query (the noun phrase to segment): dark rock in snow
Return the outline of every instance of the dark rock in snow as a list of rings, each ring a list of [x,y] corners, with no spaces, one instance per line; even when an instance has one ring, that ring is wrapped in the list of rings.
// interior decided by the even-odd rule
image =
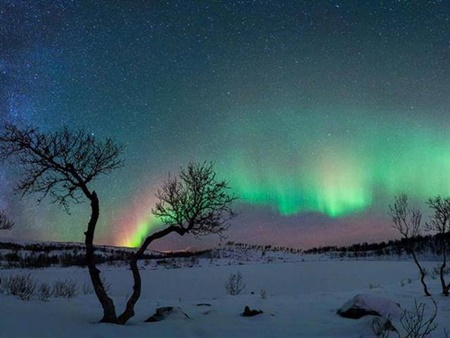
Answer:
[[[340,316],[347,318],[357,319],[367,315],[371,315],[383,317],[388,318],[400,318],[402,311],[400,305],[390,300],[375,296],[363,294],[359,294],[350,300],[345,303],[337,312]]]
[[[189,316],[185,313],[184,313],[180,307],[161,307],[156,310],[155,314],[148,318],[145,322],[156,322],[164,320],[168,318],[169,317],[174,318],[189,319]]]
[[[244,313],[243,311],[242,316],[246,317],[250,317],[258,315],[263,313],[263,311],[262,310],[258,310],[250,309],[249,306],[245,306]]]

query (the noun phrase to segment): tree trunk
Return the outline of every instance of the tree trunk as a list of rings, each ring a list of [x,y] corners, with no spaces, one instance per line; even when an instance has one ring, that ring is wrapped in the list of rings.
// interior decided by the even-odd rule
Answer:
[[[132,273],[134,282],[133,286],[133,290],[132,294],[128,300],[124,311],[118,318],[118,322],[123,325],[131,318],[135,315],[134,309],[135,305],[140,297],[141,294],[142,284],[140,273],[138,266],[138,257],[136,253],[132,258],[130,262],[130,269]]]
[[[449,286],[445,281],[445,272],[447,264],[447,251],[446,253],[447,248],[446,241],[445,243],[446,239],[443,235],[442,242],[443,240],[442,249],[443,261],[440,267],[440,279],[442,290],[442,294],[445,296],[449,296]]]
[[[88,224],[88,228],[85,234],[86,256],[86,260],[89,272],[95,293],[103,308],[103,317],[99,322],[112,323],[118,323],[118,318],[117,318],[114,304],[111,298],[107,294],[100,276],[100,270],[96,267],[94,254],[95,248],[93,244],[95,230],[99,215],[99,201],[95,191],[88,195],[91,203],[91,216]]]
[[[420,276],[420,280],[423,287],[424,292],[425,296],[430,297],[431,295],[429,291],[428,290],[427,283],[426,285],[425,278],[426,274],[423,268],[420,264],[418,259],[413,249],[410,249],[410,252],[413,257],[413,259],[415,263],[419,270]]]
[[[129,299],[128,299],[126,307],[124,311],[118,318],[118,323],[123,325],[132,317],[134,316],[134,309],[135,305],[139,299],[141,294],[142,284],[140,273],[138,266],[138,261],[142,258],[145,251],[152,242],[157,239],[164,237],[172,232],[176,232],[180,235],[184,235],[187,231],[184,229],[173,226],[170,226],[166,228],[147,237],[133,257],[130,262],[130,269],[132,272],[134,282],[133,287],[133,292]]]

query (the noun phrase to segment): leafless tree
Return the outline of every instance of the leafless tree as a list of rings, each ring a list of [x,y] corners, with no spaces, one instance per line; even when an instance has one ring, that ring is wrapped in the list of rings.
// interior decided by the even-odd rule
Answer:
[[[15,225],[13,221],[9,218],[8,217],[3,210],[0,210],[0,230],[6,230],[10,229]]]
[[[436,196],[436,197],[428,199],[427,203],[434,213],[426,224],[427,230],[436,234],[436,238],[440,247],[440,253],[442,257],[442,262],[439,268],[440,281],[443,295],[449,296],[450,292],[450,283],[445,282],[445,276],[447,265],[447,252],[448,248],[447,241],[449,240],[450,224],[450,198],[443,198],[440,196]]]
[[[173,233],[180,235],[191,234],[198,236],[213,234],[222,235],[224,231],[228,229],[230,219],[236,215],[232,208],[232,204],[237,198],[231,193],[227,182],[218,180],[212,163],[206,162],[201,164],[189,163],[186,169],[182,167],[178,177],[169,176],[156,195],[158,199],[155,207],[152,211],[154,215],[160,219],[162,223],[166,225],[164,229],[154,233],[147,237],[133,257],[130,264],[134,280],[133,292],[127,302],[126,309],[119,318],[119,323],[125,324],[134,314],[134,307],[141,295],[141,278],[137,263],[142,257],[145,251],[152,242]]]
[[[56,132],[42,132],[36,128],[28,127],[20,128],[11,124],[5,124],[0,135],[0,158],[10,160],[23,168],[22,178],[19,182],[16,189],[24,195],[30,193],[39,193],[39,202],[48,195],[54,202],[68,210],[70,202],[79,203],[85,198],[89,200],[91,208],[91,214],[85,234],[86,258],[89,271],[95,292],[103,308],[103,315],[102,322],[117,322],[117,318],[112,300],[107,294],[100,277],[100,271],[96,266],[94,255],[94,234],[99,215],[99,201],[96,192],[90,188],[90,183],[103,174],[107,175],[124,164],[121,155],[124,147],[117,144],[109,138],[101,142],[96,141],[92,135],[80,130],[74,132],[66,128]]]
[[[413,245],[408,240],[421,234],[422,226],[422,213],[420,209],[409,206],[408,202],[408,198],[406,194],[402,194],[395,197],[394,204],[389,206],[390,212],[389,212],[393,222],[392,227],[398,231],[406,240],[408,252],[411,254],[420,274],[420,280],[423,287],[424,293],[427,296],[431,296],[425,281],[426,271],[420,263]]]
[[[102,174],[108,174],[123,165],[122,154],[123,146],[118,145],[111,139],[107,139],[103,142],[97,142],[93,136],[81,130],[73,132],[66,128],[59,132],[45,133],[31,127],[20,128],[14,125],[6,124],[0,136],[0,158],[5,159],[9,158],[23,168],[22,180],[18,183],[17,190],[23,194],[36,192],[40,194],[39,201],[48,196],[56,203],[68,210],[70,202],[79,203],[86,197],[91,203],[91,215],[85,235],[86,253],[87,264],[95,292],[103,308],[103,315],[101,322],[124,324],[134,315],[134,306],[140,297],[141,289],[141,279],[138,267],[138,261],[152,242],[173,232],[183,235],[189,233],[199,236],[211,234],[221,234],[228,228],[230,219],[236,215],[230,207],[236,197],[229,193],[228,182],[216,180],[216,174],[211,163],[196,164],[190,163],[186,169],[181,169],[179,178],[169,177],[157,194],[159,200],[153,212],[168,227],[147,237],[130,261],[134,282],[133,291],[122,314],[117,316],[114,302],[108,295],[95,262],[93,241],[96,226],[99,216],[99,202],[96,192],[90,189],[90,183]]]

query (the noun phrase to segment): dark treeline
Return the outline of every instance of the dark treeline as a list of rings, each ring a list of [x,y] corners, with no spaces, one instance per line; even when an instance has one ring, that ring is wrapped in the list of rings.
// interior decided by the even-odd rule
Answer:
[[[0,261],[3,261],[3,266],[7,268],[41,268],[55,266],[67,267],[70,266],[86,267],[85,247],[82,243],[44,243],[22,244],[7,242],[0,242],[0,248],[1,252],[0,257]],[[132,254],[131,249],[108,247],[98,247],[95,253],[95,258],[98,264],[123,262],[128,261]],[[159,256],[156,253],[147,256],[145,257],[149,259]]]
[[[54,266],[66,267],[73,266],[86,267],[85,248],[84,244],[78,243],[45,243],[23,244],[8,242],[0,242],[0,260],[5,268],[42,268]],[[95,259],[97,264],[109,264],[114,265],[127,264],[133,253],[133,249],[107,246],[98,246],[95,252]],[[142,260],[160,260],[174,258],[209,257],[211,249],[193,252],[189,251],[159,252],[155,251],[148,251],[143,255]]]
[[[54,266],[66,267],[73,266],[86,267],[85,246],[81,243],[44,243],[22,244],[7,242],[0,242],[0,260],[4,268],[42,268]],[[260,252],[263,256],[269,252],[278,252],[295,254],[299,254],[303,252],[302,250],[283,246],[263,245],[242,243],[237,243],[230,241],[216,248],[196,251],[176,251],[166,252],[148,251],[143,255],[142,260],[150,261],[154,260],[161,265],[176,265],[172,259],[215,259],[229,257],[226,252],[235,250],[239,251],[239,257],[251,251]],[[95,259],[97,264],[107,264],[116,265],[127,264],[134,250],[127,248],[120,248],[109,246],[99,246],[95,252]]]
[[[400,256],[408,253],[408,247],[413,247],[415,251],[419,254],[439,255],[441,248],[440,244],[442,240],[449,242],[450,240],[450,234],[440,235],[436,235],[418,236],[410,238],[405,238],[376,243],[367,243],[367,242],[355,244],[348,246],[331,246],[317,247],[303,251],[307,254],[337,253],[342,257],[351,257],[378,256]]]
[[[229,241],[217,248],[197,251],[179,251],[167,252],[147,251],[141,259],[148,261],[155,260],[157,264],[175,265],[173,259],[198,259],[202,258],[213,259],[228,257],[234,250],[238,251],[240,256],[253,252],[261,252],[262,256],[269,252],[273,253],[277,252],[295,254],[331,254],[341,258],[350,258],[388,256],[397,256],[408,255],[408,247],[412,247],[420,255],[436,256],[440,254],[442,239],[450,243],[450,234],[436,235],[419,236],[406,239],[405,238],[376,243],[360,243],[347,246],[331,246],[317,247],[305,250],[283,246],[252,244]],[[44,243],[22,244],[7,242],[0,242],[0,261],[4,268],[42,268],[54,266],[66,267],[73,266],[85,267],[86,263],[84,243]],[[101,246],[96,249],[95,256],[97,264],[107,264],[116,265],[127,264],[133,253],[133,249],[108,246]]]
[[[252,244],[236,242],[232,241],[227,241],[229,242],[225,243],[225,247],[234,247],[238,249],[245,250],[265,251],[277,252],[294,253],[301,253],[305,252],[302,249],[292,248],[284,246],[268,245]]]

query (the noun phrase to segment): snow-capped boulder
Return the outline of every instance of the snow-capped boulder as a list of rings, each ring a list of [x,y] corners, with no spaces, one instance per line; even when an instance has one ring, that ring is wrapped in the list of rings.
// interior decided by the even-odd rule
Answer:
[[[372,315],[379,316],[387,318],[399,318],[402,312],[401,308],[399,304],[395,302],[381,297],[365,294],[359,294],[354,297],[345,303],[337,312],[340,316],[347,318],[357,319],[368,315]]]
[[[155,314],[150,317],[145,321],[148,322],[156,322],[164,320],[169,318],[176,319],[189,319],[189,316],[185,313],[184,313],[180,307],[159,307],[161,308],[157,308]]]

